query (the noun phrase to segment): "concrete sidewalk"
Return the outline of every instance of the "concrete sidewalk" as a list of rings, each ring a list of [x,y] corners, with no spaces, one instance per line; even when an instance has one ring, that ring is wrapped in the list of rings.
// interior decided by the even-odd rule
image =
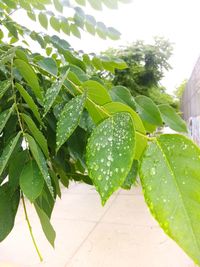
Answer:
[[[58,200],[52,217],[52,223],[56,231],[57,235],[55,246],[55,250],[52,249],[42,233],[38,219],[33,208],[28,204],[28,212],[35,236],[39,247],[43,255],[44,261],[40,263],[31,241],[27,226],[24,217],[23,211],[21,206],[17,215],[16,224],[11,234],[0,245],[0,267],[4,266],[26,267],[30,266],[37,267],[41,266],[52,267],[193,267],[195,266],[192,262],[178,246],[163,233],[148,211],[139,187],[129,191],[120,191],[113,195],[105,207],[101,207],[99,197],[94,189],[84,184],[74,184],[69,187],[71,188],[63,190],[62,200]]]

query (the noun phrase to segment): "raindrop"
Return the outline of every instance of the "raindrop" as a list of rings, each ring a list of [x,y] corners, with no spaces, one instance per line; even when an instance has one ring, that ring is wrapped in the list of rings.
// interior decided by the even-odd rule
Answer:
[[[156,173],[156,171],[155,167],[152,167],[150,170],[150,174],[153,175],[157,174]]]

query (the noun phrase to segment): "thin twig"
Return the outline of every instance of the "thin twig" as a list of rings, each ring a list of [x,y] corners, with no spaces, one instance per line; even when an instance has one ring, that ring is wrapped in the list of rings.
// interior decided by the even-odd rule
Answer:
[[[23,206],[26,222],[27,220],[27,223],[29,230],[34,246],[39,257],[40,261],[43,261],[42,255],[41,254],[36,243],[32,230],[32,229],[28,216],[26,207],[24,197],[22,192],[22,198],[21,196],[22,200]]]

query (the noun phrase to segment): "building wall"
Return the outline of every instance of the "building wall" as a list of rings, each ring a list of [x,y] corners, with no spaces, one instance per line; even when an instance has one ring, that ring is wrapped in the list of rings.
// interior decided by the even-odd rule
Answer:
[[[193,117],[200,116],[200,57],[199,57],[191,75],[191,76],[187,84],[185,91],[184,91],[181,103],[181,111],[182,109],[184,119],[188,122],[189,122],[190,118]]]
[[[188,126],[189,132],[190,137],[200,146],[200,57],[199,57],[188,82],[181,101],[181,109],[183,113],[183,117],[185,120]]]

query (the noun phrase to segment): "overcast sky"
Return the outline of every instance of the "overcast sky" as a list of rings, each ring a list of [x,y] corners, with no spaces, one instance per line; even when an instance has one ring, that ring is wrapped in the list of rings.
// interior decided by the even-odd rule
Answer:
[[[170,40],[170,42],[174,43],[174,54],[170,61],[173,69],[167,73],[165,79],[161,82],[165,85],[170,93],[186,78],[189,78],[195,63],[200,53],[200,0],[133,0],[131,4],[120,4],[118,10],[112,10],[105,8],[101,11],[95,11],[89,7],[84,11],[96,17],[96,20],[103,21],[108,26],[113,26],[119,30],[122,34],[120,41],[106,41],[92,36],[88,34],[84,34],[81,40],[63,35],[63,37],[70,42],[75,49],[81,49],[87,52],[96,52],[104,50],[112,46],[124,45],[140,39],[150,42],[152,41],[153,36],[163,36]],[[21,20],[20,12],[14,16]]]

